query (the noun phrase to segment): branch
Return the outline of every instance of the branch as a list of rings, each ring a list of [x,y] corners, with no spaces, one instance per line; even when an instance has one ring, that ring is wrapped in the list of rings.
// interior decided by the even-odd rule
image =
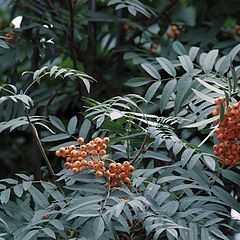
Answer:
[[[54,171],[46,154],[39,138],[38,133],[33,123],[32,123],[28,113],[25,107],[25,112],[27,119],[32,131],[34,138],[41,153],[48,167],[51,174],[56,185],[58,186],[62,193],[63,193],[63,190],[62,190],[60,185],[57,181],[57,179],[55,175]]]
[[[131,164],[135,164],[134,163],[138,158],[143,151],[145,150],[146,142],[147,141],[149,137],[149,133],[148,132],[145,136],[145,137],[141,146],[138,152],[135,157],[134,157],[132,161],[130,161]]]
[[[69,42],[69,46],[74,69],[77,69],[77,64],[74,52],[74,10],[72,2],[72,0],[68,0],[69,9],[70,19],[70,25]]]

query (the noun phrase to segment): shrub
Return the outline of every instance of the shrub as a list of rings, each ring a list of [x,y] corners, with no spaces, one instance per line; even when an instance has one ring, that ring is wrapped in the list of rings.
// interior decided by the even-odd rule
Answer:
[[[2,239],[24,240],[41,238],[50,239],[159,239],[229,239],[238,227],[236,221],[232,219],[230,214],[231,208],[240,212],[240,205],[236,198],[238,193],[237,188],[239,181],[239,167],[236,163],[227,167],[219,162],[212,149],[217,140],[214,136],[217,127],[212,124],[219,119],[218,124],[222,124],[230,106],[239,101],[239,68],[234,61],[240,49],[240,45],[235,46],[227,55],[219,57],[217,48],[205,54],[198,47],[192,47],[188,50],[178,41],[172,45],[178,55],[178,59],[172,60],[162,57],[156,58],[156,61],[143,63],[142,68],[152,77],[130,79],[126,84],[133,87],[148,85],[144,95],[130,94],[114,97],[102,102],[89,98],[85,98],[86,109],[84,121],[80,123],[77,116],[71,117],[67,123],[62,122],[60,118],[52,115],[47,116],[35,115],[33,109],[43,107],[35,97],[37,89],[30,90],[34,83],[40,83],[44,76],[67,79],[80,79],[88,90],[93,79],[84,73],[69,69],[55,66],[51,68],[44,67],[34,72],[32,83],[23,91],[10,84],[1,87],[2,93],[0,100],[3,107],[7,107],[10,100],[22,116],[0,123],[0,131],[19,129],[26,131],[25,126],[29,126],[52,176],[52,180],[35,180],[23,173],[16,174],[16,179],[8,178],[0,180],[0,202],[0,226]],[[135,169],[131,176],[132,184],[102,186],[110,176],[98,177],[91,169],[77,174],[68,169],[63,169],[56,175],[51,165],[55,150],[61,149],[57,156],[67,157],[68,146],[82,144],[82,137],[89,141],[110,138],[109,149],[105,157],[119,163],[129,161]],[[224,97],[227,104],[221,104],[219,111],[211,115],[216,106],[215,101],[218,97]],[[51,153],[46,155],[43,144],[51,144],[50,149]],[[45,129],[39,136],[36,125]],[[71,157],[79,157],[80,151],[75,151]],[[163,72],[167,73],[170,77],[161,79]],[[88,156],[83,155],[89,162],[91,149]],[[158,116],[155,112],[160,112],[163,116]]]

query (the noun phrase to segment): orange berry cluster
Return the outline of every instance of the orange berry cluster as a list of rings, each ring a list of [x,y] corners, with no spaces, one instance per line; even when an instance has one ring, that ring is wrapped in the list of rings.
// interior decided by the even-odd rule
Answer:
[[[179,36],[180,35],[180,31],[176,25],[172,25],[171,30],[166,33],[166,34],[168,38],[175,38]]]
[[[62,147],[58,149],[55,153],[57,157],[65,158],[66,161],[63,168],[71,169],[74,174],[77,174],[87,170],[94,172],[96,177],[99,178],[106,177],[108,181],[103,186],[110,187],[119,187],[123,184],[131,185],[131,181],[129,177],[132,172],[134,171],[134,167],[126,160],[123,164],[117,163],[110,159],[101,158],[106,155],[107,144],[110,142],[110,138],[106,137],[102,139],[98,137],[85,144],[84,138],[80,137],[78,139],[79,147],[72,145],[68,147]]]
[[[219,157],[219,161],[223,164],[232,166],[238,164],[240,161],[240,147],[239,143],[240,139],[240,101],[239,103],[235,103],[227,109],[222,122],[219,122],[219,120],[215,121],[215,124],[219,124],[219,126],[220,127],[216,128],[215,134],[216,132],[216,137],[223,142],[218,145],[218,144],[213,145],[214,154]],[[221,97],[216,100],[216,110],[212,112],[213,116],[217,116],[220,112],[220,107],[221,103],[225,108],[226,106],[226,102],[224,97]]]

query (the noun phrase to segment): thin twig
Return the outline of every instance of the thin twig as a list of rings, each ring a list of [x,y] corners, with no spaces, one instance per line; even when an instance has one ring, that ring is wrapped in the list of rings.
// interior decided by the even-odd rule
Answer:
[[[145,149],[146,142],[149,137],[149,133],[148,132],[145,136],[145,137],[139,150],[135,157],[134,157],[132,161],[130,161],[131,164],[135,164],[134,163],[138,158],[140,155]]]
[[[58,187],[62,193],[63,194],[64,194],[62,189],[60,185],[57,181],[57,179],[53,169],[47,156],[43,147],[39,138],[38,133],[33,123],[32,123],[27,110],[25,107],[25,112],[27,119],[32,131],[34,138],[41,153],[47,165],[52,176],[55,183]]]
[[[74,52],[74,10],[72,2],[72,0],[68,0],[69,7],[70,21],[70,27],[69,40],[69,44],[71,55],[72,60],[74,69],[77,69],[77,64]]]

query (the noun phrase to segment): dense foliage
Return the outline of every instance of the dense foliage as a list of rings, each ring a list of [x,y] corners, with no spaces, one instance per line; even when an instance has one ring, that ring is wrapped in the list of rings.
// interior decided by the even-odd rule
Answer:
[[[2,162],[0,186],[0,239],[28,240],[33,239],[157,239],[180,240],[233,239],[235,233],[239,232],[239,222],[230,215],[233,210],[240,212],[239,193],[240,167],[239,148],[239,93],[240,59],[239,28],[236,1],[205,1],[201,4],[195,1],[138,1],[117,0],[103,1],[49,1],[14,1],[2,4],[2,36],[0,40],[1,67],[0,94],[0,123],[1,143],[0,156]],[[19,29],[10,21],[17,16],[24,16]]]

